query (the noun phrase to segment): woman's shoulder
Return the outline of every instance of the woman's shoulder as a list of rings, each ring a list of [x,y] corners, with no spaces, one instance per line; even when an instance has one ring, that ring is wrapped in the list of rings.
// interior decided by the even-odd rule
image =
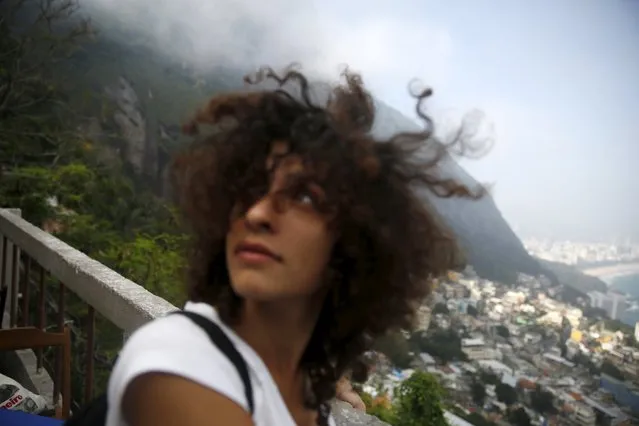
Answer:
[[[124,359],[142,358],[141,354],[153,353],[157,357],[176,355],[189,357],[196,356],[203,351],[208,355],[215,353],[222,355],[218,348],[211,342],[205,330],[184,315],[169,314],[151,321],[142,326],[129,336],[119,356],[118,365]],[[201,310],[195,312],[212,322],[219,324],[219,318],[211,306],[209,312]],[[218,358],[214,357],[206,364],[210,364]]]
[[[170,314],[148,322],[139,328],[130,335],[126,341],[120,353],[119,358],[134,356],[139,353],[160,350],[170,352],[182,352],[182,349],[186,349],[182,345],[187,344],[189,349],[197,348],[202,349],[206,348],[211,350],[215,349],[214,345],[209,340],[205,331],[186,317],[182,315]],[[185,354],[189,351],[183,351]]]
[[[168,315],[147,323],[134,332],[125,343],[110,377],[108,392],[109,401],[120,401],[127,387],[135,378],[148,373],[161,373],[179,376],[221,393],[244,407],[248,408],[241,377],[232,363],[209,338],[205,330],[183,315]],[[209,305],[208,309],[195,309],[196,312],[214,322],[219,323],[219,317]]]

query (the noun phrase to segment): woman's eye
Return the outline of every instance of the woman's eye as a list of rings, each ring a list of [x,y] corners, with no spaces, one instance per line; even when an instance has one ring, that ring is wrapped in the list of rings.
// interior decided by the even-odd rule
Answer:
[[[310,193],[303,191],[296,196],[296,201],[300,203],[306,205],[313,206],[315,205],[315,201],[313,196]]]

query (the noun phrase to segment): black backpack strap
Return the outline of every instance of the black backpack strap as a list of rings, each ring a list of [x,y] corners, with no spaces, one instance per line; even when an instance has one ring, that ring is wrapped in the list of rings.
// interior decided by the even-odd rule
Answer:
[[[188,318],[206,332],[212,342],[231,362],[237,370],[244,385],[246,397],[250,413],[252,416],[254,412],[254,406],[253,391],[248,369],[245,361],[225,332],[221,329],[219,325],[203,316],[193,312],[181,310],[171,313],[183,315]]]

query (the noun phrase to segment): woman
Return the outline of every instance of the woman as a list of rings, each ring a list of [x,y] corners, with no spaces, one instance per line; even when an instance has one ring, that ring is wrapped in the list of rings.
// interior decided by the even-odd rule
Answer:
[[[110,379],[108,426],[202,425],[239,426],[333,425],[328,403],[335,395],[338,379],[355,364],[374,339],[390,330],[410,327],[414,311],[429,292],[431,281],[457,265],[456,246],[429,204],[414,194],[424,188],[439,196],[475,197],[481,195],[442,175],[439,163],[448,147],[433,141],[431,121],[421,112],[421,103],[431,92],[419,93],[417,109],[427,128],[421,132],[402,134],[377,142],[370,133],[375,114],[373,102],[358,75],[345,71],[345,84],[337,86],[324,106],[313,104],[305,76],[293,70],[281,77],[265,68],[247,83],[275,82],[278,88],[214,96],[185,128],[187,134],[200,137],[174,159],[175,188],[181,210],[194,235],[194,247],[189,262],[190,300],[183,309],[199,314],[220,325],[247,363],[256,406],[251,416],[239,372],[197,326],[184,317],[173,315],[151,322],[134,333],[125,346]],[[213,131],[204,132],[203,124],[217,126]],[[426,148],[419,157],[415,155],[419,148]]]

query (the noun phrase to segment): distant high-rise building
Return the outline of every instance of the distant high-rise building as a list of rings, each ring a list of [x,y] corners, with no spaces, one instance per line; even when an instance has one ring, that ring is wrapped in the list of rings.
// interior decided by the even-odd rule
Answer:
[[[422,305],[418,310],[417,315],[417,323],[415,327],[416,331],[424,331],[428,330],[430,324],[431,316],[431,311],[430,307],[426,305]]]
[[[635,325],[634,334],[635,340],[639,342],[639,321],[637,321]]]
[[[606,311],[608,315],[611,319],[617,319],[625,312],[626,306],[626,296],[622,294],[612,292],[606,293],[595,291],[588,293],[592,307],[600,308]]]

